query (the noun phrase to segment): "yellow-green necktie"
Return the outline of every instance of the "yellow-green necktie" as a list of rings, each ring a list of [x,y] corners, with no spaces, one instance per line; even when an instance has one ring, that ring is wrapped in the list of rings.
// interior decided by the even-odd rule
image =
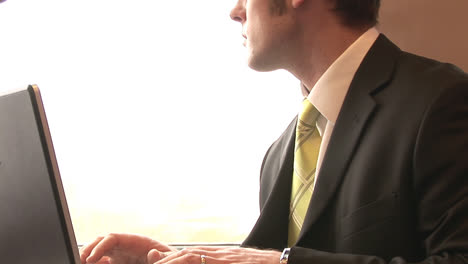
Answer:
[[[294,166],[292,184],[288,237],[288,245],[292,246],[297,240],[305,218],[310,200],[312,196],[314,186],[316,167],[321,141],[321,137],[316,127],[316,123],[319,113],[315,107],[306,98],[303,102],[303,108],[299,116],[298,123],[296,129],[296,135],[294,161]]]

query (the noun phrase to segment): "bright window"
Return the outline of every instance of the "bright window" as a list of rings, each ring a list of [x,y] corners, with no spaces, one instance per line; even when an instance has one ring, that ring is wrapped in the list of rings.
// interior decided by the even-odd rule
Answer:
[[[209,0],[205,1],[93,0],[70,1],[66,0],[8,0],[0,5],[0,90],[8,90],[36,83],[41,89],[78,243],[84,243],[109,232],[129,232],[146,234],[164,242],[240,242],[248,234],[258,215],[258,176],[264,153],[294,117],[300,97],[299,83],[286,72],[258,73],[246,67],[246,52],[242,44],[241,25],[230,20],[229,13],[235,1]]]

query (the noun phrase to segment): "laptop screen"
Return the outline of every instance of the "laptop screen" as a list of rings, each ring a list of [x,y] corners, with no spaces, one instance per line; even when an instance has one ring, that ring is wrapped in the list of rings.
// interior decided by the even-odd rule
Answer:
[[[63,264],[79,264],[78,251],[58,169],[39,90],[36,86],[30,86],[25,89],[0,96],[0,255],[3,263],[29,264],[34,263]]]

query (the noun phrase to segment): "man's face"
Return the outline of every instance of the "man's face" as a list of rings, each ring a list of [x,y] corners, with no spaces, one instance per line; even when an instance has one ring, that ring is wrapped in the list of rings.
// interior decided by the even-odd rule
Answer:
[[[285,64],[288,59],[288,53],[290,49],[290,42],[296,31],[294,20],[290,14],[290,9],[286,4],[286,0],[239,0],[231,12],[231,18],[235,21],[242,23],[242,34],[245,39],[244,44],[248,50],[249,56],[248,63],[251,68],[260,71],[269,71],[284,68]]]

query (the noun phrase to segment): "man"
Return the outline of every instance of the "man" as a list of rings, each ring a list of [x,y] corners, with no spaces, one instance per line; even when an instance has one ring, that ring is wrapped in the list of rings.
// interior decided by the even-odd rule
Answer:
[[[286,69],[301,81],[305,108],[316,113],[312,125],[303,120],[302,112],[269,149],[262,164],[260,198],[261,214],[253,230],[240,248],[213,248],[201,247],[179,251],[146,237],[126,234],[112,234],[98,239],[82,250],[82,263],[101,263],[186,263],[201,264],[250,263],[334,263],[338,264],[367,263],[468,263],[468,76],[455,67],[403,52],[375,29],[379,0],[239,0],[231,13],[232,19],[242,24],[246,47],[249,54],[248,66],[259,71]],[[297,198],[298,189],[312,196],[305,200],[305,211],[296,213],[300,209],[303,197]],[[303,157],[314,152],[318,152],[308,164]],[[305,178],[301,175],[304,165],[311,171]],[[306,145],[315,149],[301,152]],[[303,132],[302,127],[307,127],[309,132]]]

